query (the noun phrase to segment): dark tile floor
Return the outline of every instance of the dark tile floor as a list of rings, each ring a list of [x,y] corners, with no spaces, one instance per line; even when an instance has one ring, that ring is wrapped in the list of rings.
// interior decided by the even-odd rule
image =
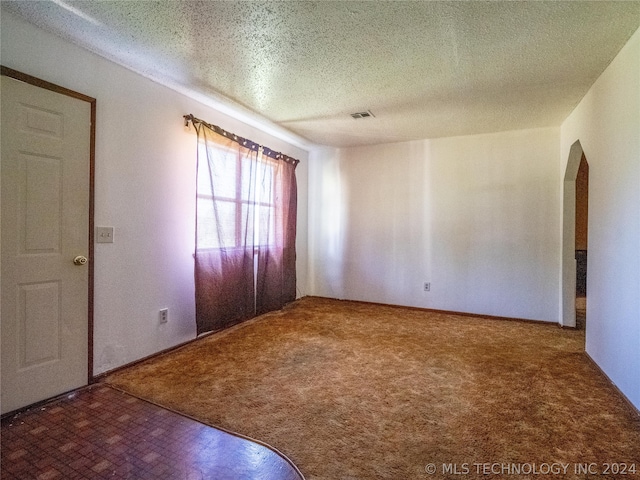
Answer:
[[[4,419],[1,424],[1,478],[26,480],[77,479],[174,479],[187,480],[222,479],[298,480],[302,479],[296,468],[275,452],[264,446],[205,425],[118,391],[102,384],[97,384]]]

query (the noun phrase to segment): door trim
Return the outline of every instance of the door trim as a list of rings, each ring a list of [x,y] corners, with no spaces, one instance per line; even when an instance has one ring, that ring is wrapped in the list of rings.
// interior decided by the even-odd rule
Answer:
[[[94,304],[94,236],[95,166],[96,111],[96,99],[83,94],[52,83],[4,66],[0,64],[0,74],[26,83],[35,86],[90,103],[91,110],[90,115],[91,120],[90,131],[89,182],[89,226],[88,251],[90,261],[88,265],[88,310],[87,314],[88,328],[87,351],[88,365],[88,373],[87,384],[94,383],[93,368],[93,358]]]

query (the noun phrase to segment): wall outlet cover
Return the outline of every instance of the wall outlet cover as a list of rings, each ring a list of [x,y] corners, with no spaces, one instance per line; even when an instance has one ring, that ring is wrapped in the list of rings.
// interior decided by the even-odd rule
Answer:
[[[114,227],[96,227],[96,243],[114,243]]]

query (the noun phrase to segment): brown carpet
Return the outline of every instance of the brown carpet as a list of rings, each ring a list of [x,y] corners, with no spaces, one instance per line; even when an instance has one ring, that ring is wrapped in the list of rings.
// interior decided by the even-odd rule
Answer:
[[[573,472],[586,462],[592,472],[604,473],[608,462],[635,464],[636,473],[623,478],[640,478],[640,419],[583,353],[584,332],[561,329],[555,325],[468,317],[307,297],[281,311],[268,314],[227,331],[206,337],[172,353],[109,376],[109,384],[209,423],[266,442],[286,454],[308,479],[395,479],[454,478],[453,467],[466,478],[543,478],[548,464],[568,464],[564,478],[588,478]],[[503,468],[500,475],[486,475],[488,469]],[[501,467],[478,465],[500,463]]]

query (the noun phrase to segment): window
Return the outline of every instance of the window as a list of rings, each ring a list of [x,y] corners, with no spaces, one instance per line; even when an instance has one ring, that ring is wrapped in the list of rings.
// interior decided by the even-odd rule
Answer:
[[[193,123],[197,133],[197,189],[196,248],[194,264],[197,333],[201,333],[222,329],[262,313],[278,309],[296,298],[296,255],[295,251],[297,194],[295,171],[298,160],[292,158],[188,115],[184,119]]]
[[[241,157],[237,151],[220,146],[216,146],[208,151],[209,164],[198,172],[197,204],[198,220],[198,249],[237,248],[252,244],[257,247],[270,245],[275,237],[275,211],[274,176],[275,162],[269,158],[256,153],[258,162],[248,157]],[[201,158],[207,158],[206,146],[200,141],[199,146]]]

